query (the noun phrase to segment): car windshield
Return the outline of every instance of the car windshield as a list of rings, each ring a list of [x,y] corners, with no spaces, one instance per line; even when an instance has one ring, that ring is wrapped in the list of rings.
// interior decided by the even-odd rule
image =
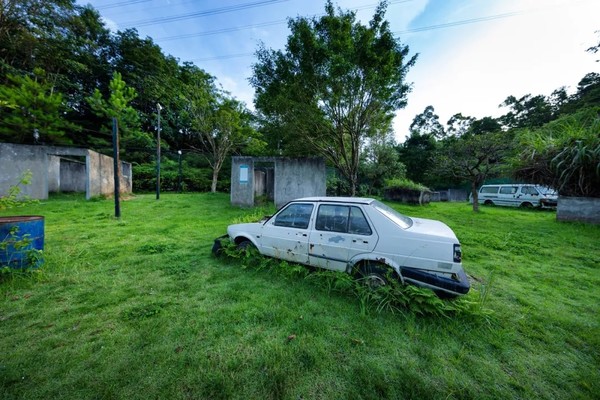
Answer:
[[[412,219],[398,212],[392,208],[376,200],[371,203],[371,204],[375,209],[395,223],[397,225],[403,229],[406,229],[412,226],[413,222]]]

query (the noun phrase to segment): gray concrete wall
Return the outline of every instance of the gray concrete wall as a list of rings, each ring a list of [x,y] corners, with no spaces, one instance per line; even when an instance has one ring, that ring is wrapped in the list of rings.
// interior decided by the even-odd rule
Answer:
[[[274,198],[276,207],[279,208],[289,201],[297,198],[313,196],[326,196],[326,167],[323,158],[275,158],[274,186]]]
[[[87,172],[86,177],[86,198],[101,194],[109,194],[113,192],[113,158],[85,149],[53,146],[40,146],[0,143],[0,196],[6,195],[10,187],[16,184],[24,172],[28,170],[32,171],[32,179],[30,184],[22,187],[22,195],[34,199],[48,199],[49,189],[60,190],[60,163],[57,156],[69,156],[86,157]],[[127,174],[121,182],[121,192],[131,192],[132,188],[131,164],[127,163],[122,163]],[[90,168],[103,168],[99,172]]]
[[[87,163],[88,181],[88,189],[86,192],[86,199],[98,195],[110,195],[114,194],[114,158],[92,151],[88,151]],[[131,164],[122,162],[121,167],[122,170],[120,184],[120,193],[129,193],[132,189],[132,183]]]
[[[289,201],[300,197],[319,196],[326,196],[326,167],[323,158],[301,158],[297,159],[276,157],[232,157],[231,188],[231,204],[241,206],[254,206],[255,190],[258,189],[260,193],[266,193],[269,198],[273,197],[276,207],[280,207]],[[273,170],[267,169],[265,175],[260,174],[261,179],[258,183],[260,187],[256,188],[255,163],[274,163]],[[273,186],[273,194],[269,193]],[[262,184],[265,186],[263,191]],[[264,175],[264,182],[262,181]]]
[[[86,170],[86,163],[61,158],[60,161],[60,181],[59,188],[61,192],[86,192],[86,181],[87,177]]]
[[[31,184],[20,187],[22,190],[21,195],[34,199],[47,199],[48,195],[48,159],[47,152],[40,146],[15,145],[6,143],[0,143],[0,196],[6,195],[11,186],[17,184],[21,176],[28,170],[32,172]]]
[[[570,197],[559,196],[557,208],[557,220],[562,221],[577,221],[600,224],[600,198]]]
[[[48,155],[48,192],[52,193],[60,191],[60,157],[58,156]]]
[[[253,157],[232,157],[231,186],[230,196],[232,205],[252,207],[254,204],[254,161]]]
[[[446,192],[448,192],[448,196],[447,197],[449,202],[464,202],[468,201],[468,192],[464,190],[460,189],[450,189]]]

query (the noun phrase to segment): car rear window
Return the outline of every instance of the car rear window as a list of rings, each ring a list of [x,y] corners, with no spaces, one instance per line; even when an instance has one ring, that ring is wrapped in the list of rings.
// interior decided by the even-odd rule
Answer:
[[[392,208],[376,200],[371,203],[371,207],[372,206],[379,212],[385,216],[397,225],[403,229],[406,229],[412,226],[413,222],[411,218],[404,215],[398,212]]]

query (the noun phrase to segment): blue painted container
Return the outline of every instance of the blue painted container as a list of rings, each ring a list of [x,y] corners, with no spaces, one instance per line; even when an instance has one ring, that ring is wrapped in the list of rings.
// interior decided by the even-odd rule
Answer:
[[[44,216],[10,216],[8,217],[0,217],[0,267],[9,267],[18,269],[25,268],[37,268],[43,263],[42,252],[44,248]]]

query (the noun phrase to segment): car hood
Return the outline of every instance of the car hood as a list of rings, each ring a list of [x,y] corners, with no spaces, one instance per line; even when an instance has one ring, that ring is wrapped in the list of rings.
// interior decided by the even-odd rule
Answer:
[[[234,237],[243,232],[246,233],[250,233],[254,234],[259,232],[264,222],[257,222],[253,223],[246,223],[229,225],[227,229],[229,236]]]
[[[459,242],[455,234],[452,229],[442,222],[434,220],[418,218],[411,217],[413,223],[411,227],[406,230],[414,233],[448,239],[448,241]]]

